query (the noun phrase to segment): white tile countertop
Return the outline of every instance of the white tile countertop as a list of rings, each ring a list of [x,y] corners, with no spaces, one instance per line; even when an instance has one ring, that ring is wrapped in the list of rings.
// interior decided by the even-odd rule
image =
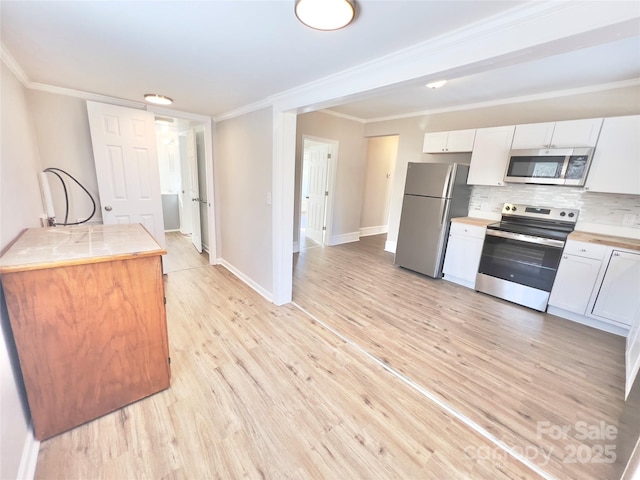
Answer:
[[[34,270],[79,264],[95,263],[142,256],[161,255],[167,253],[141,224],[123,224],[121,225],[96,225],[26,229],[7,247],[0,258],[0,274],[30,270]]]

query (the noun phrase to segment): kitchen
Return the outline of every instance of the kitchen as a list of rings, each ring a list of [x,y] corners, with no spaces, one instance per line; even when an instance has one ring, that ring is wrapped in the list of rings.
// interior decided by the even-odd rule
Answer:
[[[494,117],[487,115],[487,110],[482,111],[483,118],[472,120],[473,111],[467,112],[469,118],[459,117],[459,122],[455,125],[447,125],[447,121],[442,121],[443,117],[441,114],[429,115],[427,123],[422,125],[418,128],[419,132],[415,137],[419,137],[415,142],[411,142],[407,136],[400,134],[399,160],[398,165],[400,167],[393,179],[394,182],[403,181],[404,174],[403,165],[406,170],[406,165],[409,160],[408,158],[400,158],[408,149],[413,150],[411,154],[418,162],[423,157],[420,148],[422,144],[422,138],[425,131],[440,131],[497,126],[501,125],[542,121],[570,120],[578,118],[586,118],[621,115],[634,114],[638,112],[633,110],[637,104],[637,99],[634,95],[632,87],[627,96],[627,101],[620,100],[621,96],[617,97],[613,102],[608,103],[606,107],[598,107],[597,102],[597,95],[592,95],[591,99],[594,103],[587,102],[580,104],[573,105],[568,111],[562,112],[557,112],[556,105],[562,103],[562,99],[549,101],[544,113],[536,112],[532,109],[525,112],[504,111],[500,118]],[[261,177],[265,181],[262,183],[258,183],[255,190],[259,190],[260,200],[264,199],[263,191],[270,191],[271,185],[271,179],[268,175],[268,171],[272,165],[268,162],[264,162],[267,166],[265,175]],[[233,224],[229,222],[229,225],[225,225],[225,240],[228,245],[233,238],[229,232],[233,232]],[[368,136],[372,130],[382,128],[374,123],[368,123],[363,126]],[[257,252],[264,258],[270,257],[270,244],[265,243],[264,251]],[[246,272],[248,276],[255,279],[261,284],[263,280],[263,276],[258,277],[250,268]],[[29,96],[36,106],[41,106],[37,101],[36,95],[31,91]],[[394,234],[397,228],[397,223],[395,228],[390,228],[390,240],[395,241]],[[273,290],[270,283],[264,282],[265,288],[269,291]],[[271,271],[267,270],[264,278],[271,280]],[[47,149],[47,145],[41,145],[41,151],[46,152],[54,149]],[[401,194],[402,189],[394,189],[394,195]],[[497,208],[496,205],[487,205],[489,210]],[[57,95],[50,93],[42,93],[41,96],[50,95],[53,97]],[[270,110],[265,116],[270,120],[272,116]],[[594,110],[590,112],[584,112],[583,109],[590,109]],[[230,123],[220,119],[220,124]],[[399,218],[396,216],[391,219],[396,222]],[[268,237],[269,230],[268,227],[265,231]],[[270,151],[271,145],[267,145],[267,149]],[[479,209],[483,209],[482,200]],[[516,106],[519,110],[522,105]],[[397,200],[395,206],[399,206]],[[235,260],[230,257],[230,261]],[[619,223],[622,224],[622,218]],[[272,210],[276,211],[276,207]],[[236,240],[240,241],[240,237]],[[276,177],[274,174],[274,181]],[[262,216],[262,209],[260,213]]]

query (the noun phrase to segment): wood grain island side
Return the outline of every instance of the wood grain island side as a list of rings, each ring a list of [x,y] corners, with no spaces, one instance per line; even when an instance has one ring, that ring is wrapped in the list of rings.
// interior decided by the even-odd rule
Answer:
[[[170,381],[169,355],[161,255],[166,253],[140,224],[63,227],[25,230],[0,257],[0,276],[25,385],[36,438],[41,441],[169,387]]]

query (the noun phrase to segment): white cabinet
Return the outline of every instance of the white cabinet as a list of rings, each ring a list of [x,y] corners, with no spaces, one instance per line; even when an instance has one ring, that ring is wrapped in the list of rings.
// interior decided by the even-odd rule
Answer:
[[[471,152],[473,148],[476,129],[470,129],[468,130],[461,130],[445,132],[439,132],[425,133],[423,145],[423,153],[444,153],[467,152]]]
[[[606,118],[603,123],[602,128],[589,171],[585,187],[586,191],[640,195],[640,115]]]
[[[557,148],[568,147],[595,147],[603,121],[602,117],[595,119],[588,119],[565,121],[531,124],[517,125],[515,131],[512,147],[514,149]]]
[[[476,275],[481,256],[486,227],[483,226],[473,225],[461,222],[451,222],[443,270],[444,279],[470,288],[474,288]]]
[[[635,253],[618,250],[613,250],[600,288],[591,311],[594,316],[617,322],[630,327],[632,323],[633,316],[640,307],[640,253]]]
[[[549,305],[581,315],[585,314],[594,289],[607,247],[590,243],[567,240],[549,299]]]
[[[503,179],[508,160],[515,129],[515,126],[504,126],[500,127],[484,128],[476,130],[475,141],[473,147],[470,166],[467,180],[467,184],[472,185],[495,185],[500,186],[504,185]]]

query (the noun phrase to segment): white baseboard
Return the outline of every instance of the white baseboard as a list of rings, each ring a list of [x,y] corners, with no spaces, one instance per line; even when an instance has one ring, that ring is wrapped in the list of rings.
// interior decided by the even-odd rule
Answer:
[[[30,424],[24,446],[17,476],[17,480],[33,480],[35,474],[39,450],[40,442],[35,439],[32,426]]]
[[[388,252],[395,253],[396,251],[396,242],[388,241],[386,241],[385,244],[384,250]]]
[[[551,314],[585,325],[620,336],[627,337],[629,330],[621,326],[617,326],[607,322],[598,320],[571,312],[554,306],[549,305],[547,308],[547,313]]]
[[[273,297],[271,292],[269,292],[250,278],[243,273],[224,259],[219,259],[218,263],[224,267],[246,284],[262,296],[268,301],[273,303]]]
[[[365,236],[369,236],[388,233],[388,225],[380,225],[382,226],[366,227],[360,228],[359,233],[361,237]]]
[[[299,242],[293,242],[293,253],[297,253],[300,252],[300,246]]]
[[[337,235],[333,235],[328,239],[327,245],[332,246],[358,241],[360,236],[359,232],[351,232],[344,234]]]
[[[166,233],[180,232],[181,233],[179,229],[166,229],[165,232]]]

